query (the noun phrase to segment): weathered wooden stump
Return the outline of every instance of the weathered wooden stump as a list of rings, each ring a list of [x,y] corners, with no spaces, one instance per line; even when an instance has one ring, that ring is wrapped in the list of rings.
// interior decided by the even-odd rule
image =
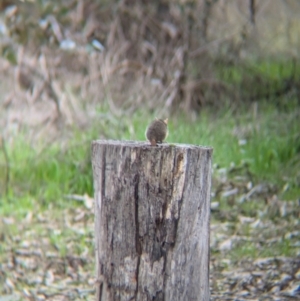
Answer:
[[[212,148],[187,145],[173,145],[163,144],[154,148],[144,142],[120,141],[95,141],[92,145],[92,158],[95,198],[95,223],[97,278],[97,301],[128,300],[156,300],[174,301],[209,300],[209,238],[211,167]]]

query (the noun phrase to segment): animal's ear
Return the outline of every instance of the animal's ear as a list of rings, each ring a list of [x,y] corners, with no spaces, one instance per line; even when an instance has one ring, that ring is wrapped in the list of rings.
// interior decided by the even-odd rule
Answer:
[[[164,120],[165,124],[168,124],[168,118],[167,118]]]

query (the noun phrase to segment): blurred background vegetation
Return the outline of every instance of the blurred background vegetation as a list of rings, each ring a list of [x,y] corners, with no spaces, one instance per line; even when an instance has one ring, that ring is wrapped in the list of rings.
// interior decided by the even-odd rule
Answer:
[[[228,174],[242,177],[246,187],[253,187],[261,183],[268,183],[264,191],[291,200],[298,199],[300,190],[300,136],[299,132],[300,78],[299,56],[300,42],[300,3],[296,0],[249,1],[221,0],[110,1],[68,0],[61,1],[35,0],[27,1],[1,0],[0,5],[0,119],[1,133],[0,174],[1,180],[0,195],[3,200],[0,209],[8,213],[16,200],[24,199],[32,207],[36,201],[46,205],[50,202],[64,205],[63,194],[93,194],[90,160],[90,142],[95,139],[131,139],[144,140],[144,130],[153,117],[170,117],[170,133],[168,142],[214,146],[214,186],[216,199],[224,184],[218,177],[217,170],[225,169]]]
[[[276,300],[283,300],[281,292],[299,297],[299,286],[293,288],[294,282],[299,280],[300,164],[300,0],[294,0],[54,0],[0,0],[0,300],[49,300],[59,296],[64,300],[94,300],[94,268],[93,185],[90,148],[92,141],[97,139],[140,140],[145,141],[145,128],[154,117],[169,118],[169,142],[212,146],[214,148],[211,211],[210,267],[212,300],[220,300],[233,295],[240,299],[251,294],[253,300],[258,300],[260,294],[276,294]],[[266,258],[265,264],[260,263],[260,257]]]

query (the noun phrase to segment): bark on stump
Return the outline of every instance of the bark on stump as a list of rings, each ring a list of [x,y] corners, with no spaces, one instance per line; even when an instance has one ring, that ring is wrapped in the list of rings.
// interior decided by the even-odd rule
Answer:
[[[92,145],[92,158],[95,198],[95,227],[97,278],[97,301],[127,300],[155,300],[174,301],[209,300],[209,237],[211,169],[212,148],[187,145],[172,145],[164,144],[152,148],[148,143],[127,141],[94,141]]]

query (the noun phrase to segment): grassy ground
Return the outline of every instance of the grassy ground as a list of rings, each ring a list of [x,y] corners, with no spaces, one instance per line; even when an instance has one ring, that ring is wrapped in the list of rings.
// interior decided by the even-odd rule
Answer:
[[[169,118],[169,135],[167,141],[171,143],[183,143],[201,145],[208,145],[214,147],[214,163],[216,168],[239,169],[243,172],[247,171],[254,184],[265,181],[275,186],[276,194],[285,199],[296,199],[299,195],[300,171],[299,154],[300,147],[298,111],[281,112],[270,106],[262,106],[243,111],[237,115],[228,110],[221,114],[215,114],[204,112],[197,118],[191,119],[185,115]],[[119,122],[116,117],[109,115],[103,118],[104,112],[99,110],[99,120],[89,130],[73,128],[68,138],[62,142],[56,141],[51,144],[40,141],[27,141],[25,132],[14,137],[4,144],[8,157],[8,163],[2,151],[1,156],[1,176],[4,180],[9,172],[9,178],[2,183],[2,197],[10,201],[0,207],[2,212],[6,211],[6,206],[14,206],[14,199],[24,198],[24,206],[29,206],[28,198],[38,198],[40,204],[58,203],[63,194],[75,193],[92,195],[92,178],[90,162],[90,144],[93,139],[110,139],[145,140],[144,130],[153,117],[137,111],[130,119],[125,117]]]

